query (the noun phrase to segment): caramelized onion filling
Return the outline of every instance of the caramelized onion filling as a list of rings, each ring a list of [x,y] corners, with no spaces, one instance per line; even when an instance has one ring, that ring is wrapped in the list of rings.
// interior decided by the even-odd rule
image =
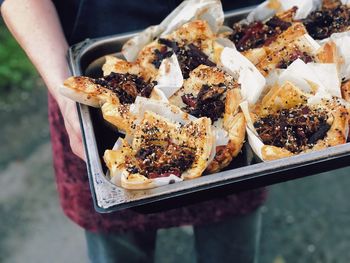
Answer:
[[[292,109],[283,109],[275,114],[269,115],[260,119],[253,124],[257,132],[264,144],[278,147],[282,147],[293,153],[299,153],[306,149],[311,148],[316,144],[318,140],[324,139],[331,126],[327,123],[328,117],[327,113],[320,109],[312,109],[307,106],[302,106]]]
[[[195,159],[195,150],[185,145],[178,145],[169,141],[156,141],[143,144],[137,152],[135,156],[136,161],[136,165],[133,166],[129,166],[127,170],[132,174],[139,173],[151,179],[161,177],[166,177],[172,174],[180,177],[182,173],[188,169],[193,163]]]
[[[337,4],[334,8],[325,8],[321,10],[310,13],[308,17],[302,21],[307,29],[308,33],[315,39],[319,40],[324,39],[330,37],[332,33],[342,32],[346,31],[350,25],[350,8],[345,5],[341,5],[340,2],[338,6]]]
[[[218,119],[222,117],[225,110],[225,104],[223,96],[226,90],[225,84],[221,83],[218,85],[213,85],[211,86],[207,85],[203,85],[196,98],[191,94],[186,94],[181,97],[183,102],[187,106],[183,108],[183,109],[190,114],[196,117],[206,117],[210,118],[214,122],[218,120]]]
[[[146,82],[143,78],[136,75],[127,73],[125,74],[115,73],[113,72],[107,76],[94,80],[95,83],[104,87],[112,91],[117,95],[119,99],[122,104],[129,104],[134,103],[137,96],[147,97],[148,98],[151,94],[155,83],[150,83]]]
[[[269,45],[277,38],[277,36],[286,30],[291,26],[291,23],[284,21],[276,16],[267,21],[268,22],[263,23],[259,21],[248,24],[237,23],[233,25],[233,33],[228,38],[235,43],[237,50],[241,51],[245,51],[251,49]]]
[[[288,58],[283,58],[276,66],[276,68],[283,69],[285,69],[295,61],[295,60],[300,59],[306,63],[313,62],[315,62],[314,58],[306,52],[303,52],[299,50],[294,50],[294,51],[290,53],[287,57]]]
[[[156,68],[159,68],[163,59],[170,57],[175,53],[179,62],[184,79],[186,79],[189,77],[189,73],[196,68],[201,65],[216,66],[216,64],[210,60],[206,54],[200,50],[197,46],[193,44],[189,44],[184,46],[179,46],[177,42],[165,39],[159,38],[158,42],[163,45],[161,49],[155,49],[155,57],[152,63]]]

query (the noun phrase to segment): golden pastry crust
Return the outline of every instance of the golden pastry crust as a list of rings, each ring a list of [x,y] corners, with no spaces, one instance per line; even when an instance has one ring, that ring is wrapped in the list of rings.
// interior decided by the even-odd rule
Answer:
[[[274,41],[269,44],[265,44],[264,46],[256,48],[254,48],[241,52],[255,65],[262,61],[264,57],[266,57],[269,51],[269,46],[274,43]],[[292,8],[284,12],[279,12],[275,15],[283,21],[292,23],[296,12],[296,8]],[[273,6],[269,8],[271,9],[275,9],[276,11],[280,10],[280,5],[279,1],[270,1],[269,6]],[[279,37],[278,35],[277,38]]]
[[[267,51],[266,47],[259,47],[261,48],[256,48],[252,49],[242,52],[244,56],[248,58],[254,65],[258,65],[267,55]]]
[[[155,57],[156,50],[160,50],[163,46],[156,40],[145,46],[139,53],[135,62],[136,63],[142,67],[147,69],[150,76],[152,76],[152,79],[156,79],[158,75],[158,71],[160,69],[156,67],[153,63],[154,59],[155,61],[156,55]]]
[[[120,130],[123,131],[128,134],[133,132],[132,131],[132,125],[137,118],[135,115],[130,112],[130,105],[126,104],[125,105],[121,104],[117,105],[112,103],[107,102],[102,105],[101,109],[103,116],[104,119]]]
[[[345,143],[348,134],[349,120],[349,113],[347,109],[339,100],[335,99],[328,100],[324,99],[317,105],[308,105],[307,100],[311,95],[304,93],[291,83],[287,82],[283,87],[275,87],[269,92],[251,115],[254,122],[261,118],[271,114],[277,113],[283,109],[291,109],[301,105],[305,105],[312,109],[324,111],[328,117],[327,122],[330,126],[330,127],[324,139],[319,139],[313,146],[302,151],[301,153],[306,153]],[[296,154],[284,148],[270,145],[264,145],[261,150],[263,159],[266,161],[289,157]]]
[[[279,159],[293,156],[294,154],[291,152],[283,148],[268,145],[264,145],[261,150],[264,161],[270,161]]]
[[[270,9],[277,11],[281,9],[282,8],[281,4],[279,0],[268,0],[268,5],[266,6]]]
[[[268,76],[270,72],[287,62],[287,65],[300,56],[304,56],[308,60],[320,63],[337,63],[338,61],[336,47],[334,43],[327,43],[320,48],[315,43],[313,39],[309,36],[304,24],[297,22],[293,22],[291,26],[277,37],[272,43],[267,46],[253,49],[243,52],[243,53],[259,70],[264,76]],[[284,21],[290,19],[292,12],[286,15],[288,18]]]
[[[71,77],[64,81],[64,87],[59,91],[66,96],[78,102],[94,107],[99,108],[101,107],[104,119],[122,131],[129,132],[131,123],[135,120],[137,116],[134,116],[130,111],[130,105],[121,103],[118,97],[115,93],[108,89],[100,85],[95,83],[94,80],[88,77]],[[162,97],[160,93],[157,89],[153,89],[150,98],[157,100],[161,100]]]
[[[100,106],[102,111],[104,119],[116,127],[120,130],[125,131],[130,131],[129,127],[135,118],[130,112],[130,105],[125,105],[121,104],[119,99],[117,95],[110,90],[106,88],[94,83],[93,79],[86,77],[69,77],[64,83],[65,88],[61,89],[61,92],[64,92],[66,96],[74,100],[87,105],[99,108]]]
[[[223,83],[227,90],[224,95],[225,105],[225,109],[222,117],[214,123],[218,127],[222,128],[228,132],[229,140],[228,144],[225,146],[218,146],[216,151],[217,153],[213,160],[208,167],[206,172],[211,173],[217,172],[229,165],[233,158],[237,156],[241,149],[245,138],[245,119],[243,114],[239,113],[239,106],[241,99],[238,83],[232,77],[218,68],[201,65],[191,72],[189,78],[184,82],[184,86],[175,93],[169,100],[170,103],[182,108],[183,108],[187,105],[182,100],[182,96],[186,94],[191,94],[196,98],[204,85],[210,86],[214,90],[213,86],[218,86]]]
[[[242,53],[255,65],[261,64],[260,68],[263,69],[265,64],[271,64],[267,61],[273,59],[277,60],[279,58],[275,54],[279,52],[287,53],[284,51],[284,47],[302,36],[307,33],[306,28],[300,23],[293,23],[287,30],[278,35],[276,39],[269,44],[269,45],[258,48],[251,49]],[[275,62],[276,65],[279,61]]]
[[[286,22],[293,22],[298,9],[297,7],[292,7],[294,8],[291,8],[285,11],[279,12],[276,14],[277,17]]]
[[[157,187],[156,179],[150,179],[138,172],[132,173],[128,171],[128,167],[132,166],[136,166],[136,153],[142,148],[145,143],[149,143],[151,138],[157,138],[157,140],[151,143],[162,144],[170,139],[177,145],[184,145],[194,150],[194,158],[192,164],[181,174],[181,178],[185,180],[195,178],[201,176],[208,164],[208,160],[212,149],[213,141],[213,137],[210,118],[200,118],[185,125],[181,125],[174,123],[163,117],[152,112],[146,111],[143,120],[136,128],[131,146],[126,140],[122,140],[122,147],[116,150],[106,150],[104,156],[105,161],[112,174],[116,174],[117,169],[121,175],[121,186],[127,189],[147,189]]]
[[[209,59],[215,62],[219,61],[220,55],[220,48],[222,47],[215,42],[216,38],[215,34],[211,31],[210,27],[206,21],[200,20],[196,20],[187,23],[180,27],[169,35],[163,36],[160,38],[169,40],[177,43],[180,47],[192,44],[194,45],[207,55]],[[154,80],[158,74],[158,70],[155,66],[153,62],[156,58],[156,50],[162,50],[164,47],[164,45],[160,44],[157,39],[144,47],[140,52],[135,63],[139,64],[143,68],[147,69],[150,75],[154,76]]]
[[[331,126],[324,139],[319,140],[312,148],[305,150],[300,153],[306,153],[324,149],[334,146],[346,143],[346,139],[348,135],[349,118],[349,114],[346,108],[338,102],[335,101],[329,102],[326,101],[316,107],[321,107],[325,109],[328,113],[330,117],[329,123]],[[274,160],[292,156],[295,154],[283,148],[268,145],[264,145],[262,149],[262,155],[264,160]]]
[[[86,77],[70,77],[64,81],[64,87],[61,88],[60,92],[66,96],[78,102],[94,107],[98,108],[106,102],[109,102],[113,104],[118,105],[119,103],[119,99],[116,94],[109,90],[95,83],[92,78]]]
[[[208,41],[215,38],[215,34],[211,30],[209,25],[206,21],[202,20],[196,20],[187,23],[180,27],[172,33],[165,37],[170,40],[175,41],[181,46],[190,44],[194,44],[202,50],[207,50],[205,49],[210,48],[210,43],[208,46]]]
[[[179,107],[183,107],[187,106],[183,102],[181,98],[184,94],[188,94],[191,93],[195,96],[197,96],[203,85],[216,86],[220,84],[224,84],[227,89],[231,90],[235,88],[239,88],[237,83],[232,76],[228,74],[216,67],[210,67],[205,65],[201,65],[193,70],[190,74],[188,79],[184,81],[183,87],[179,89],[176,93],[169,98],[169,102]],[[228,101],[227,105],[231,105],[232,101]],[[233,105],[237,105],[236,103]]]
[[[348,102],[350,102],[350,80],[349,80],[345,82],[344,82],[341,87],[342,98]]]
[[[289,61],[292,55],[293,58],[294,54],[301,54],[306,55],[315,61],[318,49],[316,51],[310,40],[308,37],[306,29],[302,23],[293,23],[288,29],[278,36],[276,40],[272,42],[269,46],[265,47],[265,56],[260,58],[259,62],[255,64],[256,66],[263,75],[266,76],[273,70],[277,68],[282,61]],[[256,58],[252,59],[248,56],[248,60],[249,59],[256,62]]]
[[[230,164],[233,159],[240,153],[244,143],[245,138],[246,126],[246,121],[243,113],[239,113],[232,117],[232,121],[226,124],[229,126],[224,129],[228,130],[229,136],[229,143],[225,146],[220,146],[216,147],[216,154],[214,158],[210,163],[206,170],[208,173],[212,173],[219,172]]]
[[[350,102],[350,80],[349,80],[345,82],[341,85],[341,91],[342,97],[345,101]],[[350,137],[350,131],[349,129],[348,140]],[[350,125],[350,117],[349,119],[349,127]],[[348,109],[348,110],[350,114],[350,109]]]
[[[133,62],[129,62],[119,58],[112,56],[108,55],[110,56],[105,56],[106,61],[102,67],[104,77],[105,76],[106,76],[112,73],[112,72],[124,74],[128,73],[131,74],[137,75],[143,77],[144,80],[149,81],[153,76],[149,74],[149,72],[138,64]]]
[[[341,61],[338,55],[337,48],[334,42],[330,41],[330,42],[325,43],[318,52],[316,61],[320,63],[335,63],[339,65]]]
[[[254,112],[261,117],[266,116],[270,114],[278,111],[282,109],[286,109],[295,107],[302,104],[307,103],[308,95],[304,93],[298,88],[290,82],[286,82],[283,86],[275,85],[264,97],[261,102],[256,105],[255,106]]]
[[[333,9],[339,6],[342,3],[338,0],[322,0],[322,7],[325,9]]]

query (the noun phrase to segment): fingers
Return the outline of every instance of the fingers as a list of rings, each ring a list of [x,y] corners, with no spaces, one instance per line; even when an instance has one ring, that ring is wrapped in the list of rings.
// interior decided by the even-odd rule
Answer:
[[[70,146],[72,150],[72,152],[80,158],[85,161],[86,160],[85,155],[85,154],[82,141],[81,133],[74,133],[69,137],[70,141]]]
[[[77,116],[75,117],[66,118],[65,125],[66,129],[68,133],[70,142],[70,146],[72,150],[73,153],[82,159],[85,160],[85,155],[82,140],[82,136],[80,127]]]
[[[75,104],[73,108],[69,113],[67,120],[66,128],[69,135],[71,149],[72,149],[73,153],[85,161],[85,154],[82,141],[82,136],[81,129],[78,116],[76,106],[75,108]]]
[[[72,152],[80,158],[85,161],[86,160],[85,153],[82,140],[82,135],[76,105],[76,103],[72,101],[67,101],[67,103],[62,103],[60,106],[61,110],[64,120],[65,127],[69,137],[70,142],[70,146],[72,150]]]

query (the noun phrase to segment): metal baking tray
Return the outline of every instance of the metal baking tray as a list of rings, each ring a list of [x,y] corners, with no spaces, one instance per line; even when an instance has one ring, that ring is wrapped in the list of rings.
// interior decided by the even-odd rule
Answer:
[[[109,182],[105,176],[107,169],[102,158],[105,149],[111,149],[118,137],[123,136],[103,120],[101,111],[81,104],[77,104],[79,114],[86,154],[88,175],[95,208],[98,213],[105,213],[130,208],[146,213],[173,208],[237,192],[269,185],[347,166],[350,162],[350,144],[333,147],[324,150],[283,159],[264,163],[258,161],[247,143],[237,158],[222,172],[186,181],[149,190],[136,191],[127,190],[116,186]],[[120,35],[111,36],[95,39],[88,39],[71,47],[68,54],[72,74],[76,76],[84,75],[94,77],[102,76],[101,66],[104,62],[103,56],[110,54],[118,55],[124,42],[137,33],[129,33]],[[253,7],[249,7],[226,13],[225,23],[229,25],[244,18]]]

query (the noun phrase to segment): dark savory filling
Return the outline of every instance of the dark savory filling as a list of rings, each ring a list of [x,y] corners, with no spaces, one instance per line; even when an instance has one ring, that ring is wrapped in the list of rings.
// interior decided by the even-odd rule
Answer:
[[[207,55],[200,50],[197,46],[193,44],[189,44],[184,46],[179,46],[177,42],[161,38],[157,41],[164,46],[160,50],[158,49],[155,50],[155,58],[151,63],[157,68],[159,68],[163,59],[171,57],[174,52],[178,59],[184,79],[186,79],[189,77],[189,73],[196,68],[201,65],[216,66],[216,64],[210,60]]]
[[[112,91],[117,95],[119,99],[122,104],[129,104],[134,103],[137,96],[150,97],[152,91],[155,83],[150,83],[146,82],[143,78],[136,75],[127,73],[125,74],[116,73],[112,72],[110,75],[94,80],[95,83],[104,87]]]
[[[294,153],[299,153],[304,150],[313,146],[319,140],[324,138],[331,126],[327,122],[328,116],[323,110],[315,110],[305,106],[301,106],[296,108],[287,110],[287,109],[282,110],[273,115],[269,115],[261,119],[254,123],[257,132],[264,143],[264,144],[278,147],[282,147]]]
[[[208,117],[214,122],[220,118],[221,118],[225,110],[225,104],[223,96],[226,90],[225,84],[221,83],[218,85],[213,85],[211,86],[207,85],[203,85],[196,98],[193,94],[186,94],[181,97],[183,102],[187,106],[183,109],[190,114],[196,117]]]
[[[277,65],[276,68],[285,69],[296,60],[299,59],[300,59],[306,63],[312,62],[314,61],[313,57],[309,55],[305,52],[301,52],[300,50],[295,50],[294,52],[290,53],[288,57],[287,58],[283,58]]]
[[[233,25],[233,33],[229,37],[230,40],[233,41],[236,46],[237,50],[241,51],[245,51],[250,49],[270,45],[277,37],[277,36],[289,28],[292,24],[288,22],[284,21],[276,16],[271,18],[271,19],[264,23],[260,22],[260,21],[249,24],[243,24],[237,23]]]
[[[326,9],[321,10],[310,13],[308,17],[302,21],[306,28],[309,34],[315,39],[319,40],[324,39],[330,37],[332,33],[342,32],[346,31],[350,24],[350,8],[345,5],[339,5],[334,8]]]
[[[178,145],[168,141],[157,142],[150,143],[148,144],[144,144],[136,154],[136,166],[130,167],[128,169],[129,172],[133,174],[135,173],[139,173],[151,179],[161,177],[166,177],[172,174],[180,177],[183,172],[190,168],[193,163],[195,159],[195,150],[189,147],[182,145]]]

